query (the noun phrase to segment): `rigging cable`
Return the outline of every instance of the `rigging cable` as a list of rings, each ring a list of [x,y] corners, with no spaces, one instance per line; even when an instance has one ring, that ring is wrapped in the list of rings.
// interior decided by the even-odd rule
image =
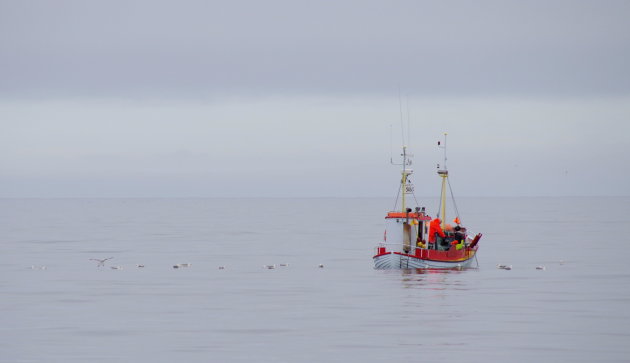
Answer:
[[[400,183],[399,186],[398,191],[396,196],[394,208],[393,207],[392,211],[396,211],[396,207],[397,207],[398,200],[402,186]]]
[[[420,206],[420,205],[417,199],[416,200],[415,192],[413,192],[412,195],[416,203],[416,206]]]
[[[454,197],[450,183],[450,179],[448,178],[447,177],[447,181],[451,195],[451,196],[453,203],[456,215],[456,216],[459,220],[459,214],[455,199]]]

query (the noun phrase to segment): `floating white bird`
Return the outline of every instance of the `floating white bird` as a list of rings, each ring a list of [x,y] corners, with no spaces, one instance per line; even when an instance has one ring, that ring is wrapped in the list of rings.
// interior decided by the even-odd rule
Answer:
[[[174,264],[173,268],[178,268],[189,267],[193,264],[189,263],[180,263],[175,265]]]
[[[32,265],[31,268],[31,269],[35,270],[36,269],[42,270],[46,270],[47,267],[45,265],[39,266]]]
[[[143,264],[137,264],[136,266],[139,268],[143,268],[146,266]]]
[[[278,266],[284,267],[288,267],[290,265],[287,263],[282,263]]]
[[[512,269],[512,265],[510,265],[498,264],[497,267],[499,269],[510,270]]]
[[[536,266],[536,270],[544,270],[547,268],[544,266]]]
[[[324,268],[324,265],[323,264],[319,264],[318,267],[320,268]]]
[[[98,263],[98,267],[104,266],[105,262],[108,260],[113,259],[113,257],[108,257],[110,258],[100,259],[91,258],[88,260],[97,261]]]
[[[110,266],[111,269],[117,270],[121,270],[124,268],[121,266]]]
[[[271,269],[275,269],[276,267],[276,265],[274,264],[272,265],[263,265],[263,268]]]

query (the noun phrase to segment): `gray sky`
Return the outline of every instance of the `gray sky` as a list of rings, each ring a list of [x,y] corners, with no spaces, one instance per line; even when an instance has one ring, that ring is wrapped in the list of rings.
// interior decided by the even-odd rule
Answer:
[[[411,150],[416,156],[416,191],[430,197],[438,192],[439,178],[433,174],[442,154],[434,145],[444,131],[449,133],[449,163],[454,191],[461,196],[544,195],[630,195],[630,71],[630,1],[228,1],[0,1],[0,197],[155,196],[394,196],[399,172],[389,164],[391,127],[395,149],[400,146],[399,86],[403,94],[405,125],[409,103]]]

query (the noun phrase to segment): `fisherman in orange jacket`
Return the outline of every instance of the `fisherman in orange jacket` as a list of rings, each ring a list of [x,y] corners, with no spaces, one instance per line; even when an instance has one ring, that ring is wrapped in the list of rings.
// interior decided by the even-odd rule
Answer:
[[[434,218],[431,222],[429,226],[429,243],[435,243],[436,239],[436,235],[437,233],[440,237],[444,238],[445,236],[444,232],[441,227],[441,220],[438,218]]]

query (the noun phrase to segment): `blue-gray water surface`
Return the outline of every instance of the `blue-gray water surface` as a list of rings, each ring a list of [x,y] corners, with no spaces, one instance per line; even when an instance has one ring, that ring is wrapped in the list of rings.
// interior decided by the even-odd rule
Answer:
[[[476,232],[482,232],[477,268],[463,271],[374,271],[372,257],[376,243],[382,239],[385,212],[392,208],[392,199],[0,199],[0,362],[323,362],[480,362],[490,360],[521,362],[630,362],[630,272],[624,250],[630,243],[630,197],[615,198],[465,198],[457,200],[462,222]],[[89,259],[113,257],[102,268]],[[425,200],[429,213],[434,213],[437,201]],[[513,270],[496,269],[498,263],[513,265]],[[191,263],[191,267],[173,268],[177,263]],[[275,270],[262,267],[276,263]]]

